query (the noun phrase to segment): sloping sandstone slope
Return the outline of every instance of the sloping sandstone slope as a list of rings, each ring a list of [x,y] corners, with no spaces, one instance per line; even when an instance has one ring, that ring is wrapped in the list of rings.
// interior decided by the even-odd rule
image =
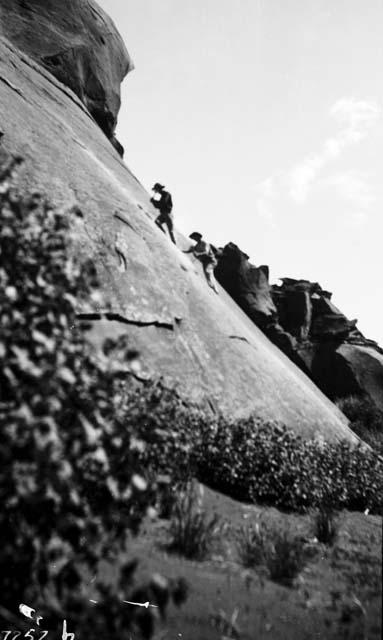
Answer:
[[[256,413],[263,418],[280,420],[305,435],[322,434],[326,439],[354,437],[344,417],[301,371],[268,340],[221,288],[219,297],[207,286],[198,264],[193,263],[156,228],[148,195],[117,154],[78,98],[47,71],[4,39],[0,39],[0,126],[3,152],[22,155],[27,161],[20,175],[23,185],[47,194],[55,204],[69,206],[77,203],[85,216],[77,228],[79,253],[93,257],[101,277],[107,302],[99,307],[81,310],[95,315],[95,338],[127,332],[141,353],[148,372],[163,375],[178,383],[181,392],[194,401],[203,402],[234,415]],[[120,270],[116,246],[116,235],[126,259],[126,270]],[[101,312],[109,312],[109,319],[97,320]],[[179,245],[186,247],[185,241],[178,236]],[[125,223],[114,214],[124,217]]]

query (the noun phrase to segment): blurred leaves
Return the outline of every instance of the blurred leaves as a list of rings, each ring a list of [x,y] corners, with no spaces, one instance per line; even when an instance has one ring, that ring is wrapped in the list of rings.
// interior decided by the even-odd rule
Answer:
[[[125,419],[130,403],[120,399],[130,392],[127,368],[115,367],[116,362],[124,362],[128,347],[124,342],[108,342],[108,356],[96,353],[85,338],[84,328],[76,320],[76,301],[92,296],[97,299],[97,274],[91,261],[77,261],[71,255],[71,212],[59,212],[36,194],[22,198],[14,186],[12,174],[19,160],[0,170],[4,178],[0,191],[0,361],[0,424],[2,435],[0,450],[0,488],[2,545],[0,552],[0,582],[3,606],[16,611],[20,602],[29,602],[44,613],[45,619],[53,625],[57,616],[70,619],[77,633],[93,637],[124,638],[128,629],[136,629],[147,636],[155,620],[149,611],[141,627],[134,611],[128,617],[122,601],[134,587],[134,564],[122,566],[124,594],[120,593],[118,585],[106,588],[97,580],[91,587],[107,600],[97,611],[90,607],[83,587],[86,574],[95,571],[101,558],[114,558],[126,549],[127,531],[136,533],[149,508],[155,501],[155,486],[148,482],[145,464],[139,454],[146,450],[147,435],[137,430],[133,419]],[[141,588],[154,597],[152,586]]]

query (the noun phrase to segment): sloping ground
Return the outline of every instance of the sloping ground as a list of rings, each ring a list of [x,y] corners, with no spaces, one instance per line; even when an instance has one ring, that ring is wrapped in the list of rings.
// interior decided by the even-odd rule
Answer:
[[[344,417],[301,371],[271,343],[221,289],[219,297],[207,286],[198,264],[193,263],[158,230],[153,221],[155,213],[150,204],[148,195],[120,158],[77,97],[45,70],[4,40],[0,38],[0,128],[3,133],[1,146],[4,152],[22,155],[26,161],[20,176],[22,186],[47,194],[55,205],[80,205],[84,221],[77,224],[78,255],[93,257],[103,284],[105,301],[80,311],[95,318],[93,335],[96,340],[125,331],[141,353],[148,373],[165,376],[178,384],[181,392],[190,399],[236,415],[254,412],[263,418],[279,420],[306,435],[322,434],[326,439],[354,437]],[[115,245],[117,234],[126,260],[126,269],[120,267]],[[179,246],[186,247],[185,241],[178,236]],[[108,319],[100,319],[103,313],[109,313]]]
[[[169,540],[168,525],[164,520],[153,524],[149,523],[138,539],[131,542],[129,558],[139,557],[139,573],[147,580],[156,572],[169,578],[183,577],[190,586],[189,597],[179,610],[170,604],[167,620],[161,625],[156,636],[159,639],[181,638],[185,640],[222,640],[226,637],[241,640],[339,640],[343,638],[378,640],[381,636],[381,565],[382,517],[345,512],[340,515],[338,539],[332,549],[314,541],[309,543],[313,551],[312,558],[296,580],[293,588],[274,583],[258,569],[253,570],[245,569],[239,561],[236,539],[236,532],[239,527],[261,521],[268,527],[288,527],[295,534],[311,542],[313,537],[311,517],[282,513],[273,508],[245,505],[205,488],[203,506],[209,514],[214,512],[220,517],[220,526],[226,525],[206,560],[202,562],[192,561],[166,551],[166,544]],[[225,621],[230,622],[236,612],[237,635],[230,633]],[[106,566],[100,568],[105,579],[113,581],[113,569]],[[95,598],[90,585],[88,599]]]

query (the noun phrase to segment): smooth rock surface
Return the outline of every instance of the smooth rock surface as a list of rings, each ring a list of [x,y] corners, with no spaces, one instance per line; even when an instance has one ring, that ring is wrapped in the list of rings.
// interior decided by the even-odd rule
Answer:
[[[78,311],[94,319],[92,336],[97,344],[105,337],[126,333],[141,354],[145,374],[163,377],[178,385],[179,391],[187,398],[233,416],[255,414],[263,418],[281,421],[305,436],[321,436],[326,439],[355,438],[344,416],[290,360],[273,345],[223,290],[217,295],[207,286],[200,264],[180,253],[189,243],[177,235],[179,246],[175,247],[154,223],[155,212],[144,189],[122,161],[75,94],[58,81],[47,71],[4,40],[0,38],[0,127],[4,133],[0,146],[4,154],[21,154],[26,160],[19,177],[22,187],[45,193],[55,205],[67,208],[77,204],[82,210],[83,220],[76,221],[77,255],[93,257],[103,285],[104,299]]]

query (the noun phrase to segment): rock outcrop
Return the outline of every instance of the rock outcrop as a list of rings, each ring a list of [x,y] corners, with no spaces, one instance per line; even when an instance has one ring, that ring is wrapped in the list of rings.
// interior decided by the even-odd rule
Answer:
[[[81,208],[83,218],[76,218],[77,255],[94,260],[104,290],[101,298],[79,308],[79,316],[93,320],[91,335],[96,345],[105,338],[127,334],[133,347],[140,352],[144,375],[160,376],[177,385],[179,390],[187,399],[234,416],[256,414],[264,419],[278,420],[306,436],[322,435],[325,439],[355,438],[345,417],[285,355],[274,346],[223,290],[217,296],[206,284],[201,265],[180,252],[189,243],[178,235],[176,248],[154,223],[156,213],[145,190],[122,161],[90,114],[87,103],[59,79],[31,53],[13,33],[12,42],[0,37],[0,128],[3,133],[0,149],[3,156],[20,155],[26,159],[19,178],[22,187],[45,193],[56,206]],[[2,21],[30,20],[36,33],[47,26],[44,7],[30,15],[24,5],[38,4],[0,1]],[[87,13],[94,4],[84,0],[65,3],[51,1],[44,4],[52,8],[50,29],[52,34],[57,31],[57,48],[53,43],[44,51],[48,56],[61,49],[61,21],[56,26],[56,16],[65,15],[64,7],[68,7],[68,21],[75,5]],[[94,51],[100,69],[114,64],[111,49],[96,46]],[[119,76],[124,57],[121,52],[116,58],[113,78]],[[71,61],[77,70],[76,58],[66,58],[69,74]],[[110,79],[104,86],[107,97]],[[75,33],[68,43],[77,42]],[[100,35],[104,31],[100,21]],[[97,31],[91,38],[97,40]]]
[[[248,256],[230,242],[219,254],[216,272],[217,279],[244,311],[280,349],[309,376],[331,400],[352,395],[368,396],[377,407],[383,410],[383,351],[374,341],[366,339],[358,329],[356,320],[348,320],[331,301],[332,294],[322,289],[318,283],[284,277],[280,286],[270,286],[267,266],[256,267],[249,262]]]
[[[94,0],[67,0],[61,2],[57,0],[1,0],[0,5],[0,34],[48,70],[62,83],[68,87],[78,96],[104,132],[122,156],[122,149],[114,135],[120,103],[120,85],[124,77],[133,67],[130,57],[120,36],[112,21]]]

